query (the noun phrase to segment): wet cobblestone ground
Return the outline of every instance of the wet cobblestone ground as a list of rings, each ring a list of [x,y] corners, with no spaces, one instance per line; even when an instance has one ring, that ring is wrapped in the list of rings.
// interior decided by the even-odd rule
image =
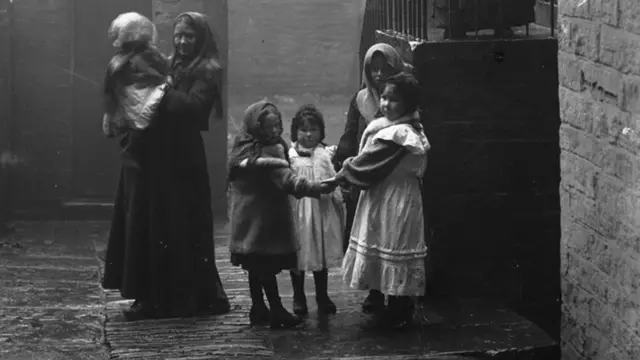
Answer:
[[[108,223],[104,222],[19,223],[16,233],[0,241],[0,359],[307,359],[437,359],[446,360],[484,358],[505,359],[552,359],[557,348],[551,339],[533,324],[504,309],[473,301],[435,301],[426,312],[433,323],[400,333],[385,331],[384,326],[359,311],[365,293],[344,288],[337,268],[330,272],[330,294],[338,306],[338,314],[327,317],[318,316],[314,302],[313,279],[309,274],[306,283],[310,314],[301,328],[287,331],[271,331],[266,328],[249,327],[248,312],[250,304],[245,273],[229,264],[224,233],[217,236],[217,258],[220,274],[233,308],[229,314],[216,317],[125,322],[120,312],[132,302],[121,299],[117,292],[103,291],[99,286],[101,263],[99,259],[105,248]],[[292,293],[288,273],[279,276],[280,293],[286,306],[291,307]]]

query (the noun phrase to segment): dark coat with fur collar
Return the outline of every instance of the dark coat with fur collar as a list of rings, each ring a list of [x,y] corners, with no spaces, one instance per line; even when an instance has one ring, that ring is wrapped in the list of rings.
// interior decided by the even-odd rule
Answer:
[[[239,165],[244,159],[251,160],[257,155],[288,160],[286,145],[280,149],[281,144],[260,146],[260,155],[247,150],[253,150],[260,137],[260,126],[259,119],[261,111],[267,106],[274,106],[266,102],[259,102],[250,106],[246,112],[242,131],[238,134],[229,159],[229,173],[234,175],[230,176],[229,188],[231,237],[229,244],[232,263],[250,271],[255,270],[261,272],[276,272],[297,267],[296,253],[299,248],[293,225],[293,217],[289,194],[299,198],[306,196],[320,198],[320,182],[296,176],[290,168],[269,169],[250,165],[241,169]]]

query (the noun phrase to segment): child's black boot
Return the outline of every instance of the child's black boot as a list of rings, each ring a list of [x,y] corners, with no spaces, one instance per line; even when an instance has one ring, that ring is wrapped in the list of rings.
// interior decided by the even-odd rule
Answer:
[[[384,311],[385,306],[384,303],[385,299],[383,294],[378,290],[372,290],[369,290],[369,294],[364,301],[362,305],[363,312],[368,313],[378,313]]]
[[[293,312],[300,316],[304,316],[308,315],[308,308],[304,289],[305,271],[294,272],[296,271],[290,271],[291,280],[294,294],[293,295]]]
[[[318,312],[326,314],[335,314],[337,311],[336,305],[332,302],[328,295],[328,272],[327,268],[322,270],[313,272],[316,292],[316,300],[318,307]]]
[[[389,296],[389,304],[388,308],[389,322],[391,328],[396,330],[403,329],[408,327],[412,324],[413,316],[414,309],[412,299],[407,296]]]
[[[269,316],[270,312],[266,305],[264,301],[263,293],[262,289],[262,285],[260,281],[260,276],[254,272],[249,272],[249,286],[252,303],[252,305],[249,316],[251,325],[261,325],[269,323]]]
[[[299,317],[290,313],[284,308],[279,295],[277,281],[275,274],[270,274],[266,275],[261,275],[261,281],[270,306],[269,322],[272,329],[285,329],[292,328],[302,323],[302,319]]]

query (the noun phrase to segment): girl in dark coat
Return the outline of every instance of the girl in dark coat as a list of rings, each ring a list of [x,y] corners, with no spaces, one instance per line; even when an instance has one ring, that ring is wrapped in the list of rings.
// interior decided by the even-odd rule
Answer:
[[[288,148],[281,136],[283,130],[281,115],[273,103],[262,101],[249,106],[245,114],[243,129],[236,137],[229,161],[229,178],[231,235],[230,244],[231,262],[249,272],[249,282],[252,305],[250,313],[250,320],[253,325],[269,322],[272,328],[289,328],[300,324],[302,320],[288,312],[282,304],[278,291],[276,276],[281,270],[297,269],[297,251],[299,247],[294,235],[292,212],[289,195],[293,195],[299,198],[306,196],[319,198],[322,193],[330,193],[336,185],[324,185],[319,182],[296,176],[289,167],[271,168],[260,166],[257,160],[261,157],[279,157],[288,161]],[[268,310],[263,298],[263,288],[270,306]]]
[[[170,61],[173,77],[158,110],[158,116],[137,141],[139,153],[133,155],[127,152],[128,133],[122,138],[124,163],[122,169],[107,250],[103,288],[118,289],[124,298],[137,300],[125,314],[129,321],[152,317],[186,317],[204,313],[220,314],[230,311],[230,305],[222,286],[215,262],[212,212],[211,208],[209,178],[204,146],[200,131],[208,131],[208,119],[212,109],[220,110],[220,66],[218,60],[218,49],[204,15],[196,13],[186,13],[178,16],[174,29],[175,52]]]

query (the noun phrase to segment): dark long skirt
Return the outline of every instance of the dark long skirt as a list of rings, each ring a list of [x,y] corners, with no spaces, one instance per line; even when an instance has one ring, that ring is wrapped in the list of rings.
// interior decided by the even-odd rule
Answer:
[[[228,311],[230,306],[219,276],[215,261],[213,227],[208,173],[204,156],[204,146],[199,133],[190,140],[195,159],[202,158],[195,162],[174,161],[157,146],[153,146],[154,140],[132,147],[140,150],[133,161],[125,153],[118,189],[108,243],[103,287],[107,289],[118,289],[124,298],[150,302],[166,316],[192,316],[198,313],[223,313]]]

